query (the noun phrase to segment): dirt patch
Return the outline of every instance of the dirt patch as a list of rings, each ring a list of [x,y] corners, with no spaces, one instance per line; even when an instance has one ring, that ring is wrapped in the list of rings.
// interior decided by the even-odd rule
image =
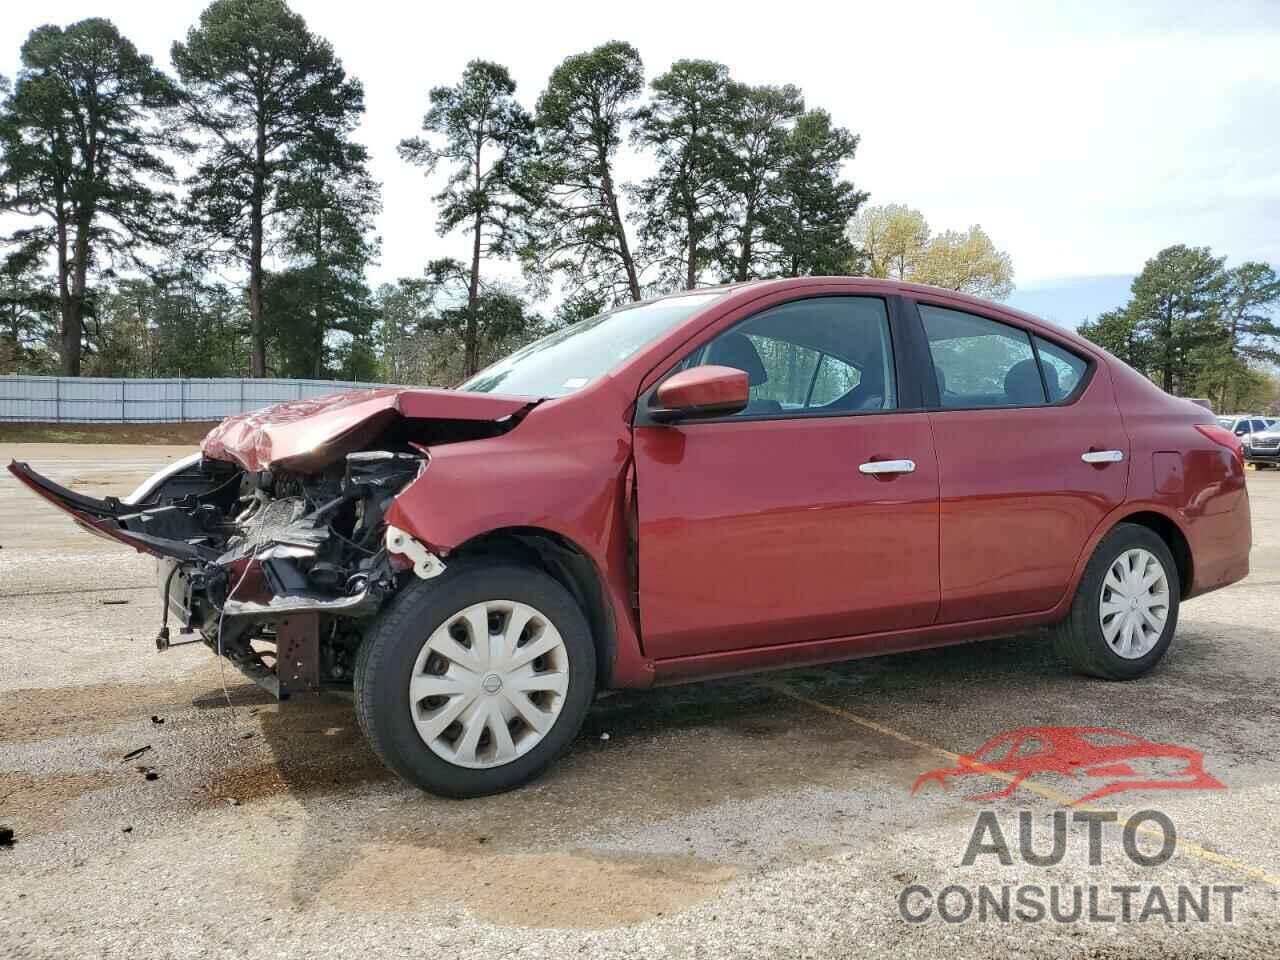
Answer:
[[[202,796],[207,804],[214,805],[231,801],[248,802],[287,793],[296,797],[330,792],[337,788],[346,788],[369,783],[394,781],[395,777],[380,764],[362,739],[328,752],[312,738],[300,733],[287,742],[282,740],[271,746],[273,750],[285,747],[274,759],[266,762],[219,769],[214,780],[204,786]]]
[[[0,772],[0,820],[14,827],[19,842],[23,837],[56,831],[63,828],[74,813],[70,808],[86,793],[111,787],[124,781],[121,775],[105,771],[80,773],[36,774],[21,772]]]
[[[735,877],[735,870],[694,857],[646,855],[604,856],[587,852],[486,854],[456,849],[377,845],[366,847],[355,864],[343,875],[325,885],[320,898],[337,906],[411,913],[422,911],[424,889],[490,922],[529,927],[607,928],[678,913],[712,897]]]
[[[78,736],[108,731],[128,722],[146,720],[169,709],[188,707],[202,700],[212,700],[208,671],[200,671],[182,679],[152,683],[102,683],[73,687],[6,690],[0,697],[0,744],[26,743],[59,737]],[[255,686],[242,684],[231,689],[233,703],[241,704],[269,702],[269,695]],[[219,702],[226,703],[218,689]]]
[[[219,421],[203,422],[136,424],[103,423],[99,424],[37,423],[0,423],[0,442],[39,443],[178,444],[197,444]]]

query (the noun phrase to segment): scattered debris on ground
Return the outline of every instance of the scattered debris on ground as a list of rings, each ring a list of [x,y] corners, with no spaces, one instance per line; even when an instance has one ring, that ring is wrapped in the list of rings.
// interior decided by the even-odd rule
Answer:
[[[129,752],[122,757],[122,762],[127,762],[136,758],[144,754],[152,749],[150,744],[143,746]]]

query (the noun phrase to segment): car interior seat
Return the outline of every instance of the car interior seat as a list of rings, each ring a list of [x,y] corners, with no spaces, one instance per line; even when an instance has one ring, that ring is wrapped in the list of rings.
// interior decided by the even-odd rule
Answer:
[[[756,348],[746,334],[733,332],[716,339],[711,345],[704,360],[705,364],[726,366],[742,370],[747,374],[749,386],[753,388],[768,382],[768,374]],[[778,401],[765,398],[753,398],[742,412],[749,415],[759,414],[782,413],[782,407]]]
[[[1040,369],[1036,359],[1032,356],[1013,365],[1006,374],[1004,382],[1004,392],[1009,403],[1013,405],[1032,405],[1046,403],[1045,387],[1041,379]]]

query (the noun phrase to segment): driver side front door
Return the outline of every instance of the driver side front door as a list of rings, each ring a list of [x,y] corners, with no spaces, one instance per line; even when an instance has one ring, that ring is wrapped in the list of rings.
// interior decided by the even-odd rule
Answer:
[[[693,352],[687,362],[714,362],[747,368],[753,401],[739,415],[665,425],[636,423],[634,453],[637,487],[641,627],[645,654],[659,660],[904,629],[932,624],[939,606],[938,533],[938,477],[929,417],[921,409],[901,410],[888,309],[882,298],[845,296],[785,302],[752,315]]]

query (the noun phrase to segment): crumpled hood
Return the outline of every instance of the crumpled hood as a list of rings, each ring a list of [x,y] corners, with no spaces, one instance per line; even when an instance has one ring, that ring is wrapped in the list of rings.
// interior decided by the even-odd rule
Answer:
[[[397,417],[459,421],[499,421],[534,405],[535,399],[436,389],[375,388],[287,402],[225,419],[202,440],[202,449],[205,457],[233,461],[250,472],[278,466],[305,471],[318,470],[370,441]]]

